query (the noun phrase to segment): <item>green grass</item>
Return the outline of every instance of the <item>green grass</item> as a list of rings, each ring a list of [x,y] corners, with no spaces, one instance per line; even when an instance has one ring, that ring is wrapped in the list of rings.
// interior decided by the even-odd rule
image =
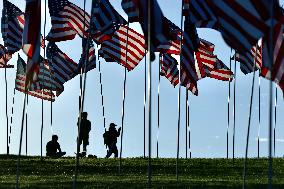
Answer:
[[[153,188],[188,188],[193,189],[210,188],[214,189],[225,188],[235,189],[242,187],[243,159],[235,159],[235,162],[231,159],[180,159],[179,164],[179,182],[176,181],[176,159],[164,159],[153,159],[152,163],[153,175],[152,179],[153,183]],[[148,163],[147,159],[138,158],[126,159],[122,159],[122,173],[118,174],[119,159],[91,159],[85,158],[80,160],[80,166],[78,180],[78,188],[147,188],[147,167]],[[72,188],[72,178],[75,162],[74,158],[50,159],[44,159],[42,162],[39,157],[22,157],[20,167],[20,188]],[[248,159],[248,181],[247,179],[248,188],[254,188],[258,189],[267,188],[267,171],[268,163],[267,159]],[[17,156],[0,156],[0,188],[15,188]],[[284,159],[273,159],[273,188],[284,188]]]

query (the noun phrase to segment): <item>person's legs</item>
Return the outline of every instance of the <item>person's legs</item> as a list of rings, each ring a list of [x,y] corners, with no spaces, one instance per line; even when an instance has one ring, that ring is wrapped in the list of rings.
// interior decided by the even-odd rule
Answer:
[[[112,155],[113,151],[113,144],[109,145],[108,144],[108,149],[107,153],[106,158],[108,158]]]
[[[117,158],[118,156],[118,150],[116,144],[115,145],[114,143],[113,152],[115,156],[113,157]]]

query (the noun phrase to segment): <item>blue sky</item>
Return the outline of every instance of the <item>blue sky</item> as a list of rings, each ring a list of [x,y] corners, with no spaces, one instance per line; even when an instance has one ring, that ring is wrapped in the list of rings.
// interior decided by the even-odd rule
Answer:
[[[190,126],[192,134],[191,139],[191,149],[193,157],[226,157],[226,151],[227,111],[228,83],[211,79],[204,79],[198,82],[199,92],[198,98],[190,94]],[[152,155],[156,157],[156,142],[158,133],[159,143],[159,156],[164,157],[176,157],[178,111],[178,88],[173,88],[165,78],[161,78],[160,99],[160,128],[158,132],[157,127],[157,99],[158,77],[158,62],[156,61],[152,64],[153,68],[152,125]],[[59,135],[59,140],[62,149],[69,155],[73,156],[76,148],[76,125],[78,113],[79,78],[77,77],[65,84],[65,91],[53,104],[53,124],[51,129],[50,118],[50,102],[44,102],[44,116],[43,149],[45,152],[45,145],[51,138],[52,133]],[[144,59],[134,71],[127,73],[127,80],[123,150],[122,157],[135,157],[143,155],[143,118],[144,84]],[[104,131],[103,122],[98,68],[88,73],[86,92],[85,109],[89,114],[89,118],[92,123],[92,129],[90,135],[90,144],[88,148],[88,153],[95,154],[103,158],[106,154],[102,136]],[[107,63],[101,59],[103,89],[107,127],[112,121],[121,127],[121,118],[123,87],[124,68],[116,63]],[[235,156],[240,157],[244,156],[245,150],[246,132],[248,120],[250,94],[253,74],[247,75],[241,74],[238,63],[237,69],[236,116],[236,147]],[[41,104],[41,100],[30,97],[28,109],[28,155],[40,155]],[[261,143],[261,156],[267,156],[268,145],[267,141],[268,121],[268,81],[261,78],[261,127],[260,131]],[[198,29],[199,36],[215,44],[215,54],[229,67],[230,48],[226,45],[218,32],[207,29]],[[10,152],[14,154],[18,153],[23,100],[24,94],[17,91],[15,98],[15,108],[13,120]],[[284,111],[282,92],[278,90],[277,122],[276,131],[276,156],[284,156],[284,119],[282,115]],[[6,153],[5,87],[4,69],[0,71],[0,153]],[[258,99],[256,86],[253,107],[251,133],[249,151],[249,156],[257,156],[258,114]],[[160,5],[165,15],[179,27],[180,19],[181,1],[159,0]],[[78,63],[81,50],[81,39],[77,36],[75,40],[58,43],[59,47]],[[181,120],[181,138],[180,153],[181,157],[185,157],[185,89],[182,87]],[[11,116],[11,109],[15,75],[16,69],[9,69],[8,74],[8,105],[9,116]],[[232,157],[232,149],[233,107],[231,102],[230,111],[230,157]],[[110,0],[115,9],[126,18],[119,1],[115,0]],[[25,0],[10,0],[24,12]],[[131,27],[142,33],[139,24],[130,24]],[[70,0],[77,5],[83,8],[83,1]],[[49,15],[47,11],[47,24],[46,33],[50,28],[50,20]],[[16,65],[17,57],[16,53],[10,63]],[[87,11],[90,12],[91,1],[87,1]],[[25,153],[25,141],[23,143],[22,153]],[[25,59],[25,55],[20,51],[21,56]],[[44,14],[44,0],[43,3],[42,14]],[[4,7],[0,1],[0,8]],[[255,84],[258,86],[258,77]],[[1,37],[0,42],[4,44]],[[42,24],[44,18],[42,15]]]

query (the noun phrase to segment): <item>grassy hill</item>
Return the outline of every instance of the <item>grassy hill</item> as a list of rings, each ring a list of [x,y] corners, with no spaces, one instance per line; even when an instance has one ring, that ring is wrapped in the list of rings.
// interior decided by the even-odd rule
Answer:
[[[192,189],[211,188],[220,188],[239,189],[242,185],[243,159],[235,159],[235,162],[231,159],[180,159],[179,174],[180,172],[179,182],[176,181],[175,170],[176,159],[164,159],[153,159],[153,188],[188,188]],[[148,163],[146,159],[141,158],[123,159],[122,164],[122,173],[118,174],[119,159],[92,159],[84,158],[80,160],[80,165],[78,181],[78,188],[147,188],[147,167]],[[74,158],[48,159],[41,161],[39,157],[22,157],[20,168],[21,172],[20,181],[20,188],[72,188],[72,178],[75,162]],[[254,188],[258,189],[267,188],[267,170],[268,164],[267,159],[249,159],[248,164],[248,188]],[[0,188],[15,188],[17,156],[0,156]],[[284,159],[273,159],[273,166],[274,175],[273,179],[273,188],[284,188]]]

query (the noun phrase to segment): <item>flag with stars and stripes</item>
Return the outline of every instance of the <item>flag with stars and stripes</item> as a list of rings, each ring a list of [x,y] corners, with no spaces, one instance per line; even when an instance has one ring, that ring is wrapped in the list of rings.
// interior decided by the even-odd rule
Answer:
[[[30,85],[35,81],[38,79],[38,75],[40,64],[40,58],[41,36],[41,0],[26,0],[25,21],[23,35],[23,44],[22,48],[28,58],[26,78],[26,85]]]
[[[62,85],[77,75],[77,68],[78,64],[75,62],[59,49],[55,43],[51,42],[49,42],[47,46],[47,57],[48,61],[53,73],[54,79],[56,82],[61,84]]]
[[[94,45],[92,40],[90,39],[82,39],[82,51],[81,57],[79,61],[79,63],[77,67],[77,70],[75,74],[80,74],[82,68],[82,73],[87,73],[87,72],[92,70],[92,69],[96,68],[96,58]],[[87,55],[86,53],[87,51]]]
[[[145,55],[145,41],[144,36],[140,34],[132,29],[126,26],[120,26],[117,31],[113,34],[112,38],[109,40],[104,41],[101,45],[101,49],[99,51],[100,56],[101,56],[109,61],[113,60],[114,61],[118,63],[127,68],[128,72],[132,70],[138,65]]]
[[[3,0],[3,6],[1,22],[1,30],[4,43],[5,46],[10,54],[12,54],[18,51],[22,48],[22,37],[24,25],[24,13],[17,7],[13,4],[7,0]]]
[[[160,74],[168,79],[173,86],[175,87],[179,82],[179,76],[178,63],[176,59],[174,58],[169,54],[161,54],[161,58],[160,61],[161,67]]]
[[[91,31],[92,37],[97,43],[101,43],[105,40],[110,39],[112,35],[119,26],[120,25],[126,25],[127,23],[125,19],[118,13],[110,3],[109,0],[93,0],[92,6],[91,25]]]
[[[90,15],[76,5],[72,3],[67,0],[48,0],[48,5],[51,18],[51,21],[52,27],[47,37],[47,40],[55,42],[70,40],[74,39],[77,33],[81,38],[87,38],[88,34],[88,30],[90,26]]]
[[[26,63],[19,55],[17,63],[17,68],[15,84],[15,89],[21,92],[27,93],[28,95],[36,97],[44,100],[53,101],[55,100],[55,96],[51,90],[45,89],[41,89],[40,85],[36,82],[32,84],[28,90],[26,90],[26,85],[25,87],[26,79]]]

